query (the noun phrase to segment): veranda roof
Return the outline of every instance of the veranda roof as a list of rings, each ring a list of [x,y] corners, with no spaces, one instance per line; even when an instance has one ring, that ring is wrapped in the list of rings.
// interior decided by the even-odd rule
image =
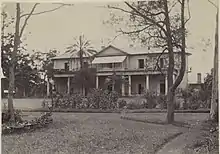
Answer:
[[[107,57],[96,57],[92,62],[92,64],[103,64],[106,63],[104,64],[111,63],[120,63],[124,61],[126,57],[127,56],[111,56]]]

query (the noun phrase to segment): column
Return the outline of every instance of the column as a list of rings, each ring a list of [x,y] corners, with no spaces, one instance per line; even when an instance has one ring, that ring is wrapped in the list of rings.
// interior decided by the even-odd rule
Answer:
[[[48,78],[47,80],[47,97],[51,96],[50,95],[50,83]]]
[[[66,78],[68,79],[67,82],[67,93],[70,94],[70,77]]]
[[[146,75],[146,91],[150,90],[149,89],[149,75]]]
[[[168,91],[168,77],[169,76],[165,75],[165,95],[167,95]]]
[[[125,96],[125,85],[126,84],[122,83],[121,87],[122,85],[121,89],[122,87],[122,91],[120,92],[122,92],[122,96]]]
[[[127,76],[129,77],[128,81],[129,79],[129,84],[128,87],[129,85],[128,95],[131,96],[131,85],[132,87],[131,82],[131,75]]]
[[[174,83],[176,79],[174,73],[173,76],[173,83]]]
[[[99,80],[97,75],[96,77],[96,89],[100,88],[99,87]]]

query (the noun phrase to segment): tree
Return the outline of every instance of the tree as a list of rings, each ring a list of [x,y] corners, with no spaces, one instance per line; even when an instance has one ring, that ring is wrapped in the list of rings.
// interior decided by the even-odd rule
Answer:
[[[92,79],[87,80],[86,78],[90,76],[87,75],[95,71],[91,71],[85,66],[84,68],[84,57],[89,57],[91,61],[93,56],[97,52],[92,48],[91,43],[90,41],[86,39],[84,35],[80,35],[79,38],[75,38],[75,42],[74,44],[67,47],[67,53],[76,54],[79,56],[80,66],[80,70],[75,75],[75,83],[81,84],[81,89],[83,94],[83,89],[85,88],[85,96],[87,93],[87,89],[86,87],[90,87],[91,83],[87,84],[85,84],[89,82],[82,82],[85,81],[92,81]],[[79,76],[81,75],[86,75],[84,76]],[[85,79],[80,79],[81,77]],[[72,60],[71,61],[72,63]],[[77,80],[78,79],[80,80]],[[80,82],[77,82],[78,81]]]
[[[31,56],[35,61],[36,66],[41,74],[42,74],[43,78],[43,84],[41,84],[39,88],[40,88],[44,97],[47,92],[49,96],[50,92],[50,85],[48,86],[50,79],[53,79],[54,70],[53,67],[53,63],[51,59],[57,55],[58,53],[58,51],[54,49],[53,50],[49,50],[49,52],[39,52],[41,51],[33,52],[35,53]],[[49,88],[47,89],[47,91],[45,87]]]
[[[219,14],[219,10],[218,6],[213,3],[213,2],[209,0],[210,3],[217,9],[216,18],[216,23],[215,36],[215,40],[214,57],[214,62],[213,75],[212,86],[212,90],[211,103],[210,118],[211,120],[215,120],[218,121],[218,96],[219,98],[218,91],[218,29],[219,23],[218,19],[219,15],[217,14]]]
[[[185,27],[186,23],[190,20],[190,12],[189,14],[189,18],[186,20],[184,16],[185,12],[185,0],[178,0],[173,3],[169,1],[165,0],[159,1],[140,1],[131,3],[125,2],[127,9],[113,6],[107,6],[111,9],[119,10],[130,15],[130,22],[133,24],[128,28],[134,27],[134,30],[130,31],[123,31],[121,28],[120,31],[122,34],[126,34],[132,37],[135,37],[140,40],[142,44],[147,44],[150,46],[163,48],[162,55],[168,49],[168,55],[169,63],[167,72],[168,78],[168,88],[167,101],[168,105],[167,114],[167,122],[171,124],[174,120],[174,99],[175,91],[182,80],[185,73],[186,66],[185,53],[185,47],[186,49],[185,40],[186,34]],[[174,48],[180,49],[181,57],[181,66],[177,78],[173,84],[174,60]],[[173,7],[178,4],[176,3],[180,4],[180,12],[176,13],[172,12]]]
[[[23,14],[22,13],[20,3],[16,3],[16,12],[15,27],[14,40],[13,51],[11,55],[11,58],[9,68],[9,91],[8,104],[8,108],[10,115],[10,120],[11,122],[15,122],[14,112],[13,101],[13,91],[15,91],[15,71],[14,73],[16,59],[17,53],[21,43],[21,39],[24,31],[31,16],[36,15],[42,14],[47,12],[51,12],[61,8],[62,7],[66,5],[67,4],[59,4],[59,7],[57,7],[53,9],[40,12],[34,12],[39,3],[35,3],[32,8],[30,12],[31,13]],[[24,17],[24,22],[22,26],[20,25],[21,21]]]
[[[115,71],[114,73],[106,78],[105,83],[105,84],[107,87],[112,86],[111,90],[114,91],[116,91],[116,86],[119,85],[117,86],[124,84],[128,84],[128,80],[125,80],[127,79],[121,76],[118,76]]]

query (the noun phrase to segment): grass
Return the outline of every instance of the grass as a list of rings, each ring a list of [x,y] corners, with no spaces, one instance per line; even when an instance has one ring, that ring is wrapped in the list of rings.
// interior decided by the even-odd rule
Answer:
[[[2,153],[55,153],[83,153],[106,154],[115,153],[120,154],[131,153],[138,154],[145,153],[152,154],[168,141],[179,134],[180,134],[184,131],[177,127],[170,125],[164,125],[164,126],[142,123],[120,119],[120,115],[112,113],[111,114],[105,113],[53,113],[54,123],[49,126],[49,128],[41,129],[36,131],[23,134],[3,135],[2,138]],[[40,113],[30,113],[34,116]]]
[[[178,126],[183,126],[190,127],[195,125],[203,121],[208,117],[208,113],[175,113],[175,123]],[[129,119],[142,122],[150,123],[159,124],[163,125],[166,124],[166,114],[162,113],[128,113],[124,116],[128,119]]]

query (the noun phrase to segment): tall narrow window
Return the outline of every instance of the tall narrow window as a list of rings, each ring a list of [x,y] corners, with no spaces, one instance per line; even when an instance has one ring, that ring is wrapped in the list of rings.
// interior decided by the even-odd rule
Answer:
[[[69,69],[69,63],[67,61],[65,64],[64,62],[64,67],[65,71],[68,71]]]
[[[164,58],[160,58],[160,68],[163,68],[164,66]]]
[[[139,68],[144,68],[144,59],[140,59],[138,60]]]

